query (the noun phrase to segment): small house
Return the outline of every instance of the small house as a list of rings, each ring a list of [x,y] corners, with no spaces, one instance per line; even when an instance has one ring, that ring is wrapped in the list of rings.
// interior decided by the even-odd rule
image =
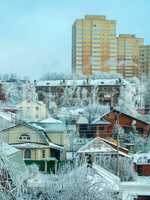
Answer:
[[[12,146],[22,151],[23,157],[26,164],[30,164],[34,163],[38,165],[40,170],[46,172],[55,171],[57,166],[57,161],[62,160],[60,159],[65,159],[64,147],[54,143],[48,136],[43,128],[34,124],[21,123],[14,126],[0,131],[0,136],[2,141],[6,142]]]

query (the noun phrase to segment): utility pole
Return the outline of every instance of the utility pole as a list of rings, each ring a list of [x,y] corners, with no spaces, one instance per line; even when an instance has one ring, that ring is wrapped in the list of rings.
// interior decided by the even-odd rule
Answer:
[[[120,113],[117,113],[116,125],[117,137],[117,176],[121,175],[120,174],[119,167],[119,119]]]

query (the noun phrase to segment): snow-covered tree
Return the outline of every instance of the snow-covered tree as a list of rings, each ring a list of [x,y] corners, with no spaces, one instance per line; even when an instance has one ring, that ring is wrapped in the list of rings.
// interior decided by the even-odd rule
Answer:
[[[128,83],[125,84],[127,85],[122,85],[120,92],[119,100],[118,102],[118,106],[116,107],[120,108],[118,109],[126,113],[133,114],[131,115],[136,116],[137,114],[137,110],[140,106],[140,102],[141,100],[139,96],[137,88],[138,88],[138,85],[140,85],[140,82],[136,83],[136,85],[134,84],[132,84],[128,82]]]
[[[107,112],[111,111],[110,110],[109,106],[105,105],[94,104],[90,104],[87,106],[85,106],[85,114],[89,120],[89,122],[94,119],[98,118]]]
[[[51,200],[79,200],[77,199],[86,200],[101,200],[105,199],[108,200],[112,200],[114,196],[117,200],[117,198],[115,194],[115,188],[112,184],[108,182],[100,175],[96,173],[93,169],[88,169],[85,165],[81,167],[78,167],[70,171],[70,169],[67,173],[60,172],[62,173],[57,175],[43,176],[39,176],[40,186],[41,186],[37,191],[35,190],[31,193],[25,198],[24,199],[37,199],[46,200],[44,199]]]
[[[150,78],[148,78],[145,80],[145,84],[144,95],[144,103],[146,106],[150,106]]]
[[[102,200],[104,199],[109,200],[118,199],[118,190],[116,194],[116,185],[114,185],[98,173],[96,169],[88,169],[84,164],[82,167],[78,167],[71,170],[70,169],[66,172],[62,171],[62,172],[56,175],[50,174],[52,175],[44,175],[39,172],[37,168],[33,167],[32,170],[30,167],[30,179],[26,183],[22,183],[22,187],[17,187],[18,191],[14,197],[13,195],[13,191],[11,191],[5,195],[4,191],[0,191],[0,196],[2,200],[13,200],[11,199],[20,200],[20,199],[25,200],[61,200],[65,199],[66,200]]]

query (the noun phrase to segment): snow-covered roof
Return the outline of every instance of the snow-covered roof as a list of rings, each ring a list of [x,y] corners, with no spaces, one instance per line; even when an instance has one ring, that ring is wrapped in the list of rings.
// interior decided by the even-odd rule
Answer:
[[[77,153],[110,153],[115,152],[116,154],[116,150],[111,146],[103,141],[101,138],[97,137],[98,138],[95,138],[80,148]]]
[[[66,81],[60,80],[56,80],[42,81],[38,81],[36,84],[36,86],[48,86],[46,87],[53,86],[72,86],[77,85],[75,86],[90,85],[94,85],[92,86],[97,85],[95,86],[101,85],[110,86],[110,85],[114,86],[117,85],[115,86],[122,84],[119,81],[119,79],[94,79],[96,80],[92,79],[87,80],[89,81],[85,80],[64,80]]]
[[[86,142],[88,143],[84,145],[76,152],[79,153],[98,153],[113,154],[117,154],[117,150],[113,147],[112,148],[111,144],[114,145],[114,143],[112,143],[112,142],[99,137],[97,137],[92,140],[88,142]],[[120,150],[121,147],[119,147],[119,154],[123,156],[130,157],[127,154]],[[125,150],[127,149],[123,148],[121,148]]]
[[[122,114],[127,116],[128,117],[133,119],[137,121],[139,121],[147,125],[149,125],[149,123],[145,121],[143,116],[141,115],[140,117],[140,113],[138,116],[134,116],[129,113],[123,111],[118,109],[119,108],[115,109],[117,108],[113,109],[113,110],[109,112],[104,114],[103,117],[108,114],[112,112],[122,113]]]
[[[36,125],[37,123],[37,127],[42,127],[42,128],[41,131],[42,129],[48,133],[64,133],[66,129],[65,124],[63,123],[45,123],[37,122]]]
[[[64,147],[58,145],[51,142],[49,142],[49,146],[54,149],[60,150],[64,150]]]
[[[0,117],[8,121],[12,121],[12,118],[15,117],[15,114],[11,113],[6,112],[8,113],[4,112],[0,112]]]
[[[11,144],[13,147],[21,149],[36,149],[45,148],[49,148],[49,146],[47,145],[35,143],[20,143],[22,144],[19,143],[17,144]]]
[[[28,125],[39,130],[42,130],[43,132],[44,128],[39,125],[36,124],[38,123],[31,123],[29,124]]]
[[[114,141],[114,140],[110,138],[109,140],[107,139],[102,138],[100,139],[110,145],[118,147],[117,146],[116,141]],[[123,147],[119,146],[119,149],[121,149],[127,152],[128,152],[128,149]],[[125,155],[126,155],[126,154],[125,153]]]
[[[46,119],[40,121],[40,123],[47,123],[58,124],[63,123],[63,122],[54,118],[50,117]]]
[[[102,118],[98,119],[96,119],[92,121],[92,124],[97,124],[108,125],[112,124],[110,122]]]
[[[36,124],[20,124],[16,125],[10,128],[13,128],[19,125],[21,125],[36,129],[38,132],[39,133],[42,135],[47,145],[42,146],[44,145],[43,144],[31,143],[23,143],[13,144],[14,147],[21,148],[43,148],[50,147],[56,149],[61,150],[65,149],[63,147],[56,144],[52,143],[47,135],[46,131],[45,133],[45,128],[43,128],[40,126]],[[58,130],[57,126],[61,125],[62,127],[62,124],[55,125],[54,123],[55,127],[56,131],[57,130],[58,133],[59,131],[62,132],[65,130],[63,129]],[[4,131],[0,131],[2,134],[3,132]],[[6,128],[5,130],[7,130]]]
[[[51,142],[49,142],[48,145],[35,143],[25,143],[11,144],[13,147],[21,149],[40,149],[47,148],[51,148],[59,150],[63,150],[64,148]]]
[[[63,122],[63,119],[70,119],[71,117],[76,118],[80,115],[84,113],[85,113],[85,109],[81,108],[71,107],[61,107],[57,113],[57,117],[58,115],[60,120],[61,119]]]
[[[11,155],[16,153],[20,151],[19,150],[6,143],[2,142],[0,142],[0,152],[1,152],[7,156],[11,156]]]
[[[113,174],[107,170],[95,164],[93,164],[93,167],[97,174],[99,175],[109,183],[112,185],[113,185],[113,189],[115,190],[119,190],[120,181],[119,177]]]
[[[14,128],[16,128],[18,126],[25,126],[29,128],[37,130],[36,131],[36,133],[41,134],[41,135],[44,139],[47,144],[48,144],[49,140],[50,141],[48,137],[45,132],[45,129],[40,126],[37,125],[33,123],[34,124],[25,123],[21,123],[21,122],[11,127],[1,130],[0,129],[0,134],[8,133],[7,132],[7,130]]]

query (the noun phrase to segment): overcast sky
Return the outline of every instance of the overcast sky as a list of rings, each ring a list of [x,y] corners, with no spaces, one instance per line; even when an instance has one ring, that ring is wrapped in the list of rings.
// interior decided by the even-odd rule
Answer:
[[[64,72],[66,73],[71,72],[71,34],[72,24],[76,18],[83,18],[85,14],[102,15],[106,15],[107,18],[117,20],[117,33],[130,33],[135,34],[139,37],[144,37],[145,41],[145,44],[150,44],[150,0],[0,0],[0,69],[1,73],[16,73],[20,75],[28,75],[32,77],[37,77],[46,72]]]

